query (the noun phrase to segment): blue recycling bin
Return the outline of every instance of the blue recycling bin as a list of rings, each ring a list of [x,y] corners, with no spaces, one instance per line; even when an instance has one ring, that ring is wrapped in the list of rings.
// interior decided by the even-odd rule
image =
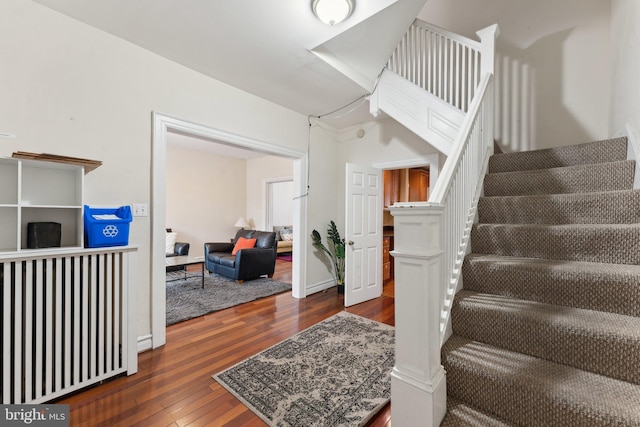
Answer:
[[[128,245],[130,224],[132,220],[132,215],[130,206],[122,206],[118,208],[92,208],[86,205],[84,207],[84,233],[85,247],[90,248],[95,248],[117,246],[124,246]]]

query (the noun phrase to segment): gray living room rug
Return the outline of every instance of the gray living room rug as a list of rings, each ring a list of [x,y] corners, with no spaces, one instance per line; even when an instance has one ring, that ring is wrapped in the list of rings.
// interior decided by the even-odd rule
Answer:
[[[203,290],[201,283],[201,276],[190,277],[185,280],[183,279],[173,280],[183,273],[168,273],[166,278],[172,280],[166,282],[166,326],[210,313],[269,296],[291,290],[291,284],[266,278],[246,281],[242,285],[221,276],[205,274],[205,285]]]
[[[391,372],[394,362],[395,331],[394,327],[345,312],[341,312],[224,371],[212,376],[270,426],[348,426],[363,425],[390,400]]]

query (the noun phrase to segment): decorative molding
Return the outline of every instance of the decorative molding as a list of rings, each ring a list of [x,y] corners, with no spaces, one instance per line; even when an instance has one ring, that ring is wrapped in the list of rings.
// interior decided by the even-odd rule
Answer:
[[[311,285],[306,288],[307,292],[307,296],[308,295],[326,290],[331,288],[332,287],[336,286],[335,282],[332,280],[326,280],[328,281],[319,282]]]
[[[429,260],[436,258],[440,256],[445,252],[441,251],[435,251],[428,253],[417,252],[407,251],[398,251],[394,250],[389,252],[393,257],[401,257],[410,259]]]
[[[439,163],[439,154],[437,153],[427,155],[423,156],[417,156],[406,159],[374,163],[372,166],[379,169],[397,169],[418,167],[425,166],[434,167],[434,165],[437,170]]]
[[[424,90],[393,72],[385,68],[375,93],[370,99],[370,112],[375,116],[378,111],[383,111],[423,139],[443,154],[448,155],[455,140],[465,115],[462,111]]]
[[[394,368],[391,373],[391,386],[392,400],[394,407],[392,414],[393,425],[408,426],[439,426],[446,413],[446,380],[444,368],[440,368],[433,374],[430,385],[416,380]]]
[[[137,342],[138,353],[141,353],[145,351],[153,349],[153,345],[152,334],[142,336],[138,337]]]

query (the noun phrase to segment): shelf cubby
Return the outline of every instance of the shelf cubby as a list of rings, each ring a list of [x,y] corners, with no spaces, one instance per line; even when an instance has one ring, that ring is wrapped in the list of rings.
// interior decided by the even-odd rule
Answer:
[[[61,224],[61,248],[82,247],[84,235],[83,224],[83,187],[84,171],[82,166],[43,161],[8,158],[0,158],[0,222],[3,226],[0,230],[0,252],[31,250],[27,248],[27,231],[29,222],[56,222]]]

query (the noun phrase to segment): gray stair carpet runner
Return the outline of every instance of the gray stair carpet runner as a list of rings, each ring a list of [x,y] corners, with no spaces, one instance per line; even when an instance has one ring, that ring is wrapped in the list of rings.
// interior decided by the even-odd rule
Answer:
[[[453,333],[441,350],[447,381],[447,413],[441,426],[563,426],[640,426],[640,190],[632,190],[636,162],[626,160],[627,148],[626,137],[571,146],[527,152],[497,154],[491,157],[484,183],[484,195],[478,203],[478,222],[471,231],[471,254],[464,259],[462,274],[464,288],[455,297],[451,314]]]

